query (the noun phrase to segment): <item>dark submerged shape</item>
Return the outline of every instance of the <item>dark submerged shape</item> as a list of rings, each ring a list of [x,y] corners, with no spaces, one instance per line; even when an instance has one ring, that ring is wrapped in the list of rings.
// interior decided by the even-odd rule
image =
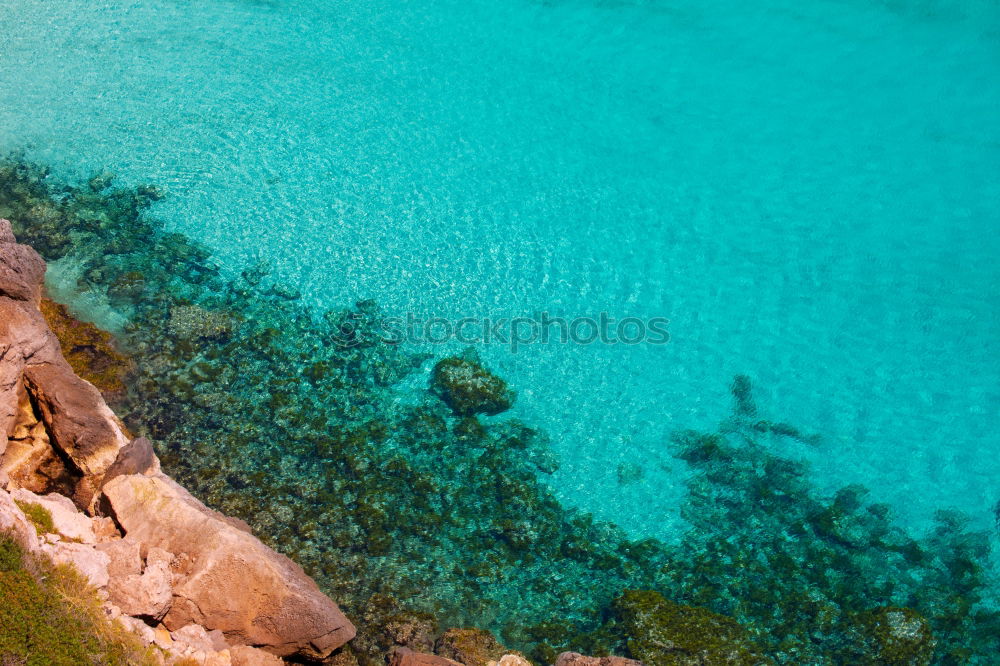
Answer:
[[[362,634],[352,644],[361,664],[379,664],[393,642],[423,649],[437,630],[474,626],[494,631],[501,642],[549,663],[562,650],[640,656],[647,649],[628,601],[654,600],[659,615],[744,629],[755,652],[776,663],[893,663],[892,645],[879,641],[878,609],[893,608],[925,617],[933,637],[933,663],[986,663],[1000,651],[1000,619],[990,593],[988,537],[966,531],[959,517],[942,513],[938,528],[924,538],[911,537],[893,524],[887,507],[867,502],[863,488],[849,487],[828,498],[810,486],[805,465],[772,454],[769,441],[784,436],[816,443],[791,426],[761,419],[748,377],[734,381],[735,413],[716,433],[679,433],[664,451],[687,461],[692,470],[684,512],[691,528],[676,545],[630,540],[614,527],[560,505],[543,479],[557,465],[544,435],[513,419],[481,423],[474,414],[498,413],[510,396],[504,382],[468,359],[451,359],[434,372],[433,386],[417,404],[397,401],[396,384],[425,361],[363,328],[376,319],[372,302],[322,314],[308,310],[257,266],[227,277],[213,264],[208,251],[180,235],[165,232],[147,210],[160,194],[154,187],[118,188],[104,175],[80,187],[58,182],[44,169],[15,156],[0,162],[0,217],[11,218],[20,241],[31,244],[49,261],[70,261],[79,271],[78,289],[103,295],[129,321],[117,340],[136,368],[115,408],[132,430],[153,439],[166,471],[211,506],[248,522],[265,542],[297,560],[356,622]],[[351,334],[351,345],[333,344]],[[911,654],[925,655],[928,642]]]

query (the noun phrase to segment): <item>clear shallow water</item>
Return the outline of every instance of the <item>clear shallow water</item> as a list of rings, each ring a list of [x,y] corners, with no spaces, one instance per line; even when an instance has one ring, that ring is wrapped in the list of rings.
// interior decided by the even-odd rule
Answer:
[[[824,436],[815,450],[789,441],[790,452],[814,459],[821,484],[866,483],[913,523],[942,506],[959,506],[986,525],[997,497],[1000,394],[1000,312],[996,301],[1000,140],[1000,10],[992,3],[865,6],[861,3],[778,3],[749,8],[721,3],[167,3],[4,2],[0,3],[0,149],[28,146],[31,155],[75,172],[110,167],[127,181],[164,184],[172,196],[156,210],[170,226],[210,245],[229,268],[263,257],[312,304],[334,306],[360,297],[375,297],[390,312],[444,317],[525,315],[540,310],[567,315],[668,316],[673,342],[665,347],[534,346],[512,354],[503,346],[484,347],[481,355],[520,391],[517,413],[548,430],[564,464],[553,480],[564,498],[641,535],[670,535],[682,470],[662,449],[670,430],[716,423],[729,409],[728,383],[736,372],[752,375],[767,411]],[[632,463],[645,469],[642,481],[620,485],[617,466]]]

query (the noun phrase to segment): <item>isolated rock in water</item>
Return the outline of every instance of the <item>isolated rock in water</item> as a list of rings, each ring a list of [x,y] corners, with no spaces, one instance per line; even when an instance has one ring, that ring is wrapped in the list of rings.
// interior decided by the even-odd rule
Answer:
[[[431,380],[432,390],[440,396],[457,415],[467,416],[478,414],[496,415],[512,407],[515,395],[504,380],[493,374],[474,361],[456,357],[441,359],[434,367]]]
[[[172,606],[162,622],[173,631],[191,623],[222,631],[230,642],[257,646],[277,655],[323,658],[355,636],[355,628],[339,609],[294,562],[264,546],[258,539],[229,523],[221,514],[211,511],[168,477],[158,474],[151,476],[130,475],[116,477],[104,486],[101,507],[112,515],[129,539],[138,540],[145,548],[159,547],[178,557],[178,578],[174,580]]]
[[[894,666],[923,666],[931,663],[936,642],[928,621],[920,614],[910,608],[882,607],[868,613],[864,616],[862,624],[872,649],[873,655],[879,663]]]
[[[32,247],[17,244],[8,220],[0,219],[0,279],[0,295],[20,301],[24,301],[36,304],[40,302],[46,266],[44,261]]]
[[[449,629],[438,639],[435,650],[436,654],[459,662],[468,666],[486,666],[491,662],[495,662],[508,652],[506,648],[498,642],[492,633],[486,630],[471,628],[469,629]]]
[[[554,666],[643,666],[641,662],[617,656],[601,657],[591,657],[571,652],[564,652],[559,655]]]
[[[416,652],[407,648],[399,647],[393,651],[389,662],[390,666],[463,666],[462,664],[440,656]]]

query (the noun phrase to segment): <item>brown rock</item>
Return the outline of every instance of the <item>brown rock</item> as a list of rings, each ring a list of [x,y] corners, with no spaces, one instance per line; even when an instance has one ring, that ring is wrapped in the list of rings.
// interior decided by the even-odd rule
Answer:
[[[38,405],[53,442],[85,476],[98,479],[117,458],[119,450],[128,444],[128,440],[98,390],[74,374],[66,363],[57,364],[28,365],[25,370],[26,386]]]
[[[554,666],[642,666],[641,662],[630,659],[615,656],[605,657],[590,657],[571,652],[564,652],[559,655]]]
[[[160,471],[160,463],[153,450],[151,442],[146,437],[139,437],[120,449],[115,460],[104,474],[101,484],[103,486],[117,476],[135,474],[153,474]]]
[[[462,666],[462,664],[440,656],[416,652],[408,648],[398,647],[393,651],[389,662],[390,666]]]
[[[38,305],[40,301],[46,266],[44,261],[32,247],[16,244],[9,221],[0,219],[0,295],[20,301],[24,301]]]
[[[0,427],[0,451],[3,455],[0,465],[15,481],[25,480],[36,493],[57,490],[72,495],[78,507],[87,508],[103,473],[114,461],[120,448],[128,443],[120,424],[93,385],[76,376],[62,354],[58,340],[49,328],[39,309],[45,264],[31,248],[11,242],[9,223],[0,222]],[[60,456],[33,455],[41,444],[32,422],[43,421],[45,435]],[[18,446],[19,465],[13,465],[7,453],[9,437],[21,437],[22,445]]]
[[[10,221],[6,219],[0,219],[0,244],[11,243],[16,243],[16,239],[12,229],[12,225]]]
[[[229,648],[232,666],[283,666],[284,662],[276,656],[258,649],[248,646],[237,646]]]
[[[177,570],[185,572],[174,581],[172,606],[163,621],[168,628],[177,629],[191,623],[223,631],[230,643],[255,645],[279,656],[295,655],[310,658],[323,658],[355,636],[355,629],[339,609],[294,562],[264,546],[258,539],[226,522],[220,514],[210,510],[165,475],[122,475],[105,484],[101,506],[115,518],[128,538],[138,540],[145,548],[159,547],[178,556]]]

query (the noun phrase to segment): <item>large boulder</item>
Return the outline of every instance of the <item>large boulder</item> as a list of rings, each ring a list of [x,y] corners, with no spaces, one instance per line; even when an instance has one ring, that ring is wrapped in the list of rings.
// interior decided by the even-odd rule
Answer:
[[[46,267],[44,261],[32,247],[17,244],[9,220],[0,219],[0,295],[19,301],[25,301],[37,305],[41,298],[42,288]]]
[[[112,516],[128,538],[139,542],[144,549],[161,548],[176,557],[172,604],[162,623],[172,631],[192,623],[210,630],[221,630],[230,642],[259,647],[275,655],[323,658],[354,637],[355,627],[294,561],[265,547],[256,537],[207,507],[166,476],[158,474],[118,476],[105,484],[100,506]]]
[[[431,388],[452,410],[456,415],[467,416],[478,414],[495,415],[507,410],[512,406],[515,396],[504,380],[489,371],[472,359],[456,357],[449,357],[438,362],[433,369],[431,380]]]
[[[74,374],[66,363],[29,365],[25,369],[26,386],[37,404],[55,446],[59,448],[86,477],[100,477],[117,458],[119,450],[130,442],[97,389]]]
[[[128,443],[122,427],[96,388],[76,375],[62,354],[59,341],[49,328],[39,308],[46,264],[30,247],[15,244],[9,222],[0,219],[0,456],[6,456],[9,438],[22,438],[16,453],[18,460],[0,459],[0,466],[13,478],[38,480],[32,490],[47,492],[67,485],[75,503],[82,508],[88,507],[104,472],[116,459],[119,449]],[[30,421],[43,422],[43,433],[27,438]],[[35,455],[42,439],[54,449],[50,457]],[[44,466],[50,467],[38,476],[34,471]],[[65,475],[53,468],[65,467]]]

